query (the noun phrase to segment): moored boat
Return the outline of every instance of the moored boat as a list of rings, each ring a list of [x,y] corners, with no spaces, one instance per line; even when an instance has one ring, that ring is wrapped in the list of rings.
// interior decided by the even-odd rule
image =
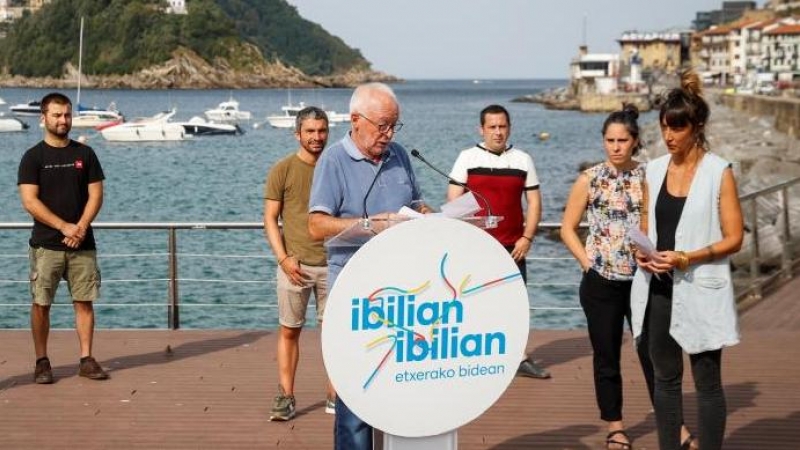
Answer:
[[[184,140],[187,136],[187,134],[182,126],[178,124],[167,122],[157,122],[153,123],[124,123],[101,129],[100,133],[107,141],[134,142],[157,141],[177,141]]]
[[[279,128],[291,128],[295,127],[296,118],[300,110],[304,109],[305,105],[302,101],[296,105],[291,104],[291,101],[290,103],[281,107],[282,114],[267,116],[266,120],[272,127]]]
[[[228,123],[242,121],[251,119],[251,113],[248,111],[241,111],[239,108],[239,102],[231,98],[230,99],[219,104],[217,108],[206,110],[204,114],[208,120],[215,122],[221,122]]]
[[[104,127],[124,122],[124,117],[116,109],[113,103],[107,109],[91,108],[86,108],[79,104],[77,114],[73,114],[72,128],[83,128]]]
[[[10,111],[16,116],[39,116],[41,113],[41,103],[38,101],[28,101],[30,102],[17,104],[9,107]]]
[[[28,129],[29,127],[27,123],[23,122],[16,118],[10,117],[0,117],[0,132],[13,132],[24,131]]]
[[[193,136],[233,135],[243,134],[244,132],[237,124],[223,123],[216,123],[207,121],[200,117],[196,116],[185,122],[174,122],[174,124],[182,126],[186,134]]]
[[[296,123],[296,118],[298,114],[305,106],[304,102],[294,105],[290,103],[281,107],[282,114],[273,115],[267,116],[266,120],[272,127],[279,128],[294,128]],[[331,126],[335,126],[336,123],[350,122],[350,114],[338,113],[333,110],[326,110],[325,112],[328,118],[328,121]]]

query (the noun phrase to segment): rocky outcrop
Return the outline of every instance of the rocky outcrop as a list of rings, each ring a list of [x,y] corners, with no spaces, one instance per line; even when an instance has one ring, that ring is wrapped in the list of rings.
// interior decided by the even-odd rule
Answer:
[[[295,67],[284,64],[280,61],[268,62],[263,59],[255,46],[245,45],[243,56],[241,52],[237,55],[237,64],[223,58],[217,58],[211,63],[190,50],[183,48],[177,49],[170,60],[132,74],[95,76],[84,74],[81,83],[82,87],[109,89],[117,88],[136,89],[205,89],[220,88],[231,89],[254,88],[317,87],[347,87],[370,81],[381,81],[390,82],[399,80],[386,74],[365,69],[355,69],[349,72],[325,77],[312,77],[305,74]],[[62,89],[73,88],[77,85],[78,70],[68,63],[61,78],[29,78],[17,76],[0,76],[0,85],[7,87],[46,87]]]

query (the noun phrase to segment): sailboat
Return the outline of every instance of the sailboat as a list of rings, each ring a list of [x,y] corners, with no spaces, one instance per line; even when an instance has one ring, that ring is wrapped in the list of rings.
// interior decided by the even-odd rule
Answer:
[[[105,109],[93,107],[92,108],[84,107],[81,103],[82,60],[84,23],[84,18],[81,17],[80,27],[79,48],[78,74],[77,85],[77,95],[76,99],[77,111],[73,116],[72,127],[77,128],[91,128],[101,126],[107,126],[114,123],[121,123],[124,119],[113,102]]]

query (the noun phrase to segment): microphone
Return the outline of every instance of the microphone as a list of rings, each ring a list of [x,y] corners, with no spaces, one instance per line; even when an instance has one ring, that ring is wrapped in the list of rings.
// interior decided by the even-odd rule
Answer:
[[[384,166],[383,160],[381,161],[374,177],[363,199],[362,229],[369,229],[370,227],[369,217],[367,211],[367,201],[370,194]]]
[[[441,170],[425,159],[417,149],[412,149],[410,153],[414,157],[422,162],[430,168],[447,179],[453,184],[457,185],[472,193],[484,203],[487,214],[487,227],[492,228],[496,226],[496,222],[489,203],[485,197],[476,191],[468,187],[466,183],[459,182]]]

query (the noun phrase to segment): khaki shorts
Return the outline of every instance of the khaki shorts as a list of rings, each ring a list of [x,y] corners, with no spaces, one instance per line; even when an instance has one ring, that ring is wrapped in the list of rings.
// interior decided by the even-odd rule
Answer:
[[[327,297],[327,280],[328,268],[324,266],[310,266],[301,264],[302,270],[309,276],[304,286],[298,286],[291,283],[288,276],[278,267],[277,272],[277,291],[279,314],[279,324],[289,328],[300,328],[305,324],[307,307],[313,291],[316,302],[316,314],[318,323],[322,323]]]
[[[52,304],[61,278],[66,280],[73,301],[95,301],[99,296],[101,278],[96,259],[96,250],[64,251],[49,250],[42,248],[29,248],[30,270],[30,288],[33,302],[39,305],[48,306]]]

